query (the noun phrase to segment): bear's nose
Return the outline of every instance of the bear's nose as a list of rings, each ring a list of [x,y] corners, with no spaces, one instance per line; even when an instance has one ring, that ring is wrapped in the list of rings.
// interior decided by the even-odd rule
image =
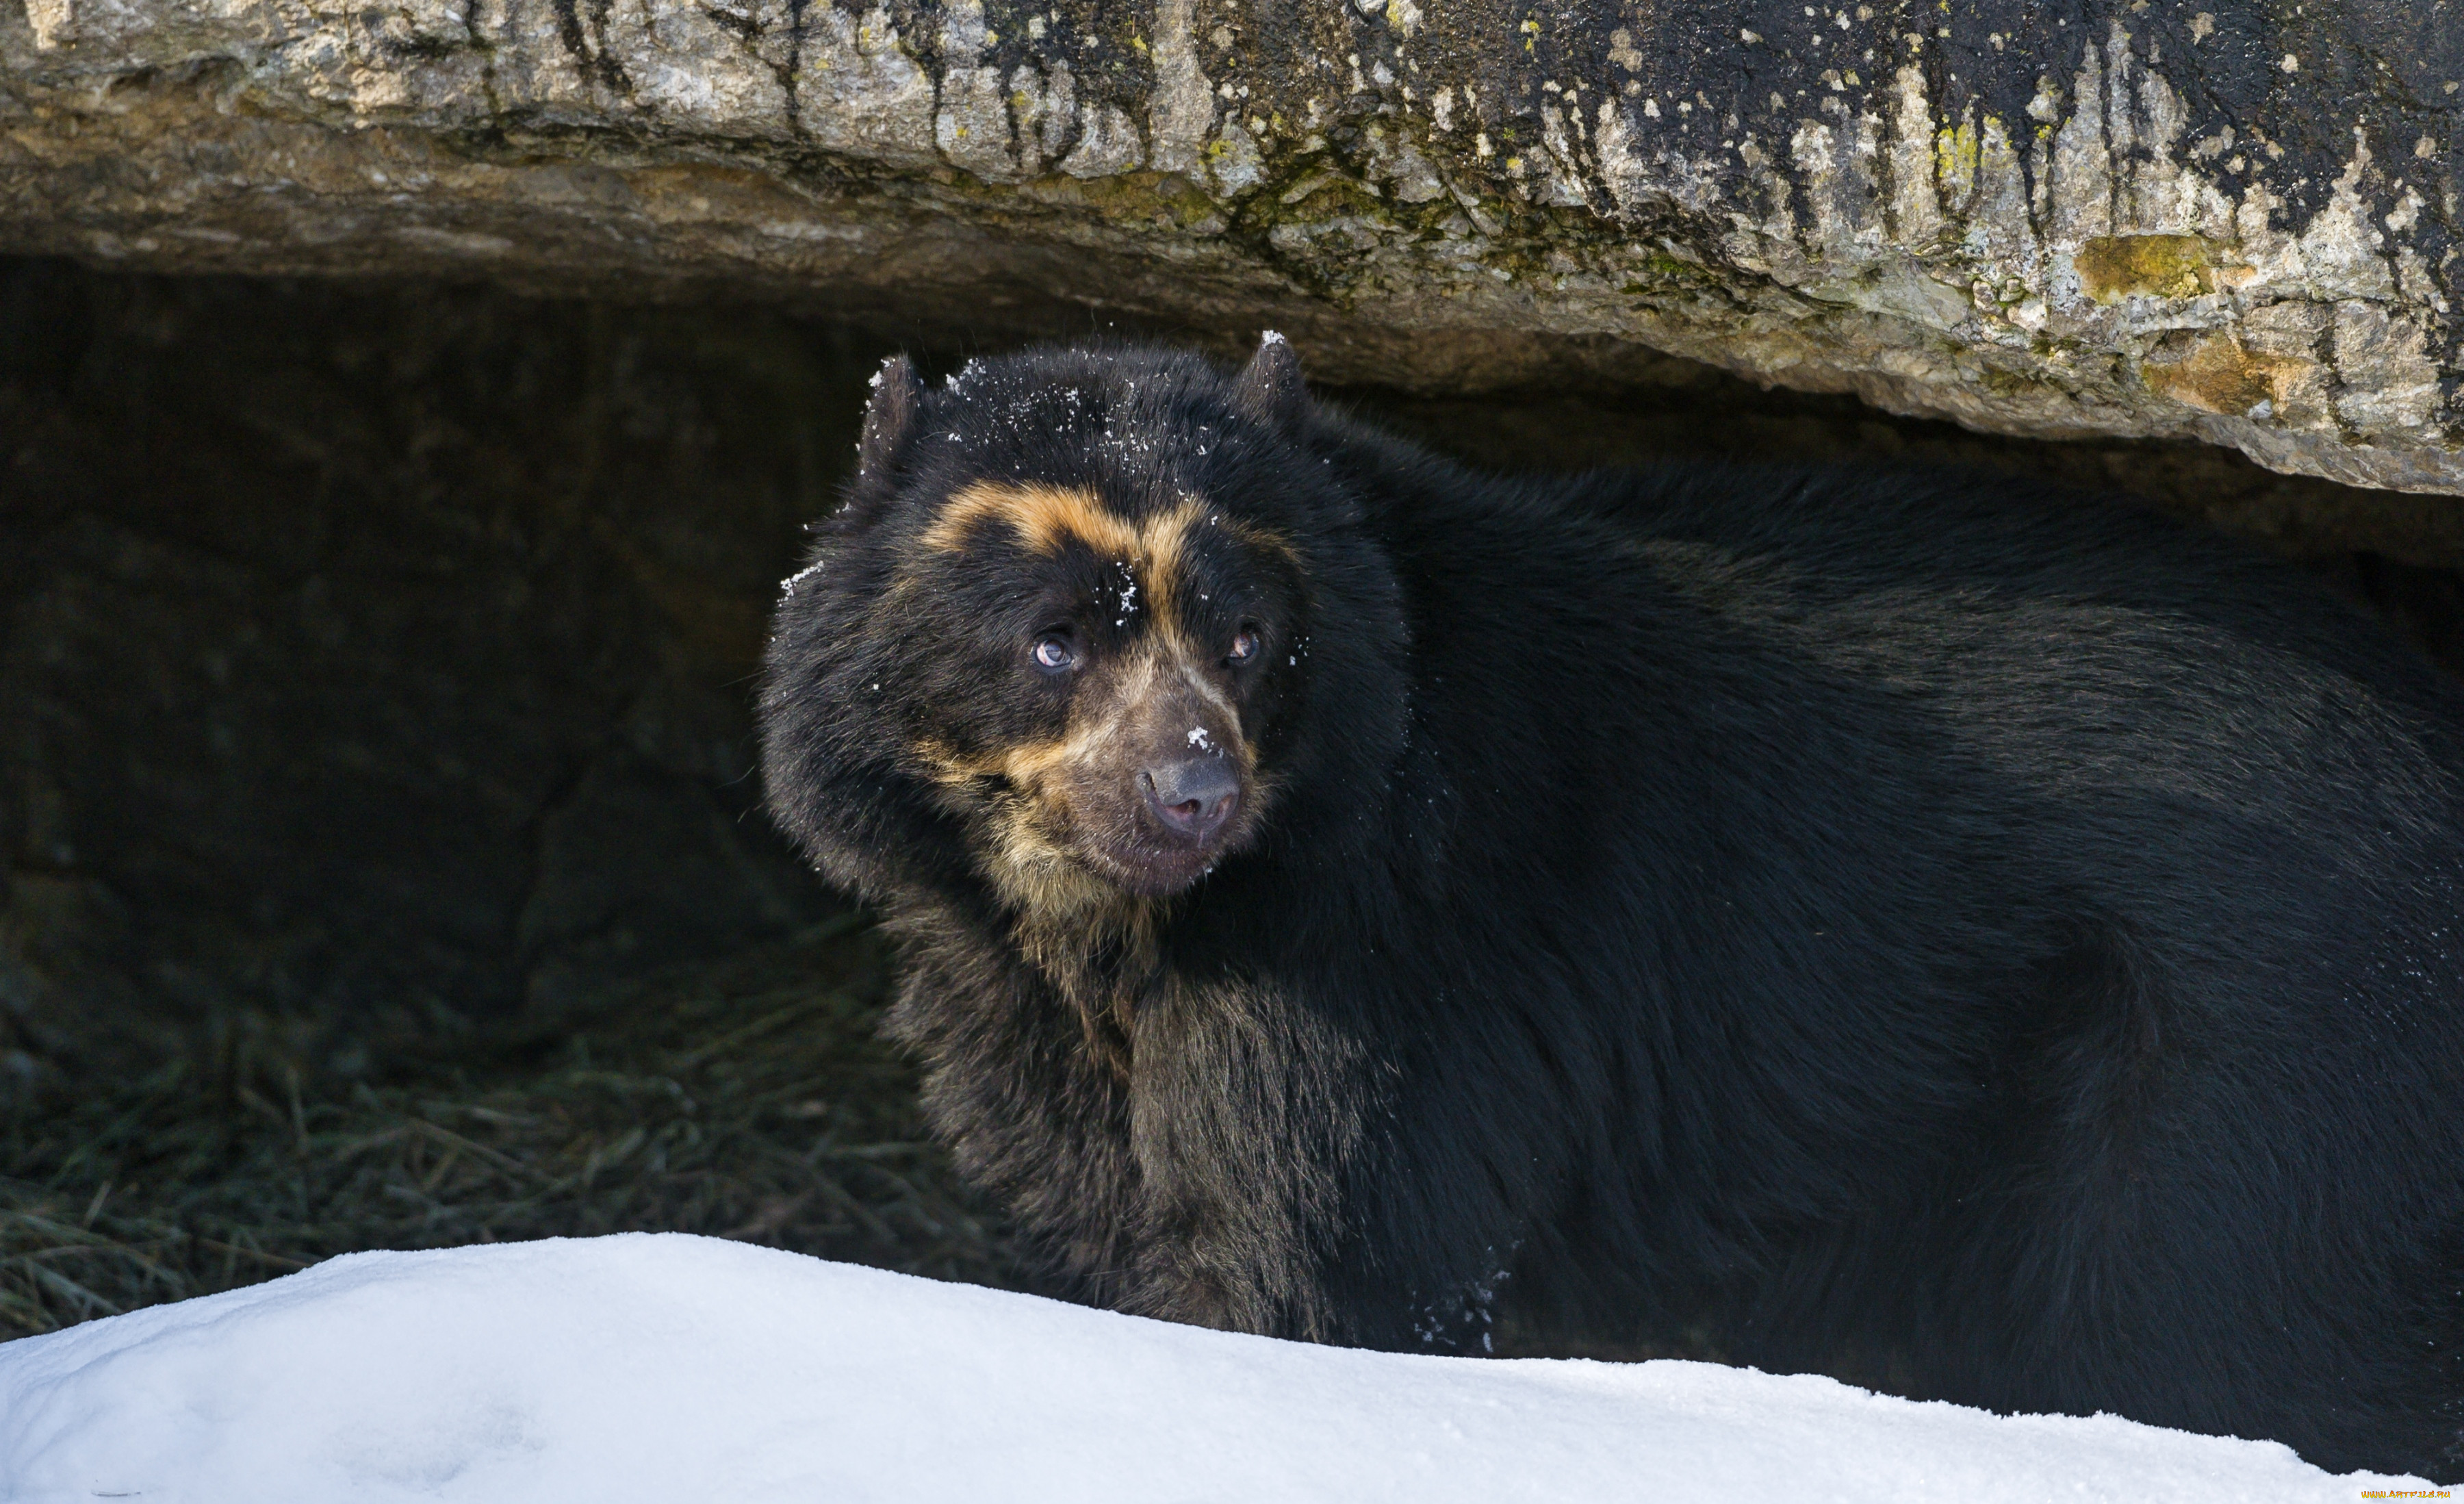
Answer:
[[[1138,778],[1151,809],[1167,830],[1201,844],[1217,833],[1227,822],[1237,805],[1240,789],[1238,773],[1227,758],[1200,757],[1163,763],[1142,771]]]

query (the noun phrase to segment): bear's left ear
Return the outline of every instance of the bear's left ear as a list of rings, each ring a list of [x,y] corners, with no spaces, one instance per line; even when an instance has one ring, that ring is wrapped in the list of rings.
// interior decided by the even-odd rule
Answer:
[[[1288,430],[1296,426],[1309,402],[1306,385],[1298,359],[1290,344],[1278,332],[1265,331],[1260,346],[1236,382],[1235,402],[1242,412],[1274,429]]]
[[[888,359],[871,382],[873,393],[867,409],[859,445],[859,476],[871,476],[883,470],[919,419],[925,392],[913,365],[903,353]]]

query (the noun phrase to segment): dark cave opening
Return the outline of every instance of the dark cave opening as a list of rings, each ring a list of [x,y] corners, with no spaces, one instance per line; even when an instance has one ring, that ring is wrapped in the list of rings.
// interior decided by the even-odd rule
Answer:
[[[0,263],[0,850],[8,853],[0,953],[0,1024],[17,1075],[180,1051],[238,1028],[302,1072],[348,1076],[393,1051],[432,1048],[477,1025],[550,1026],[614,983],[792,934],[840,907],[789,853],[758,807],[746,706],[775,582],[792,570],[803,524],[834,504],[870,374],[892,337],[764,310],[544,301],[479,288],[120,276],[53,260]],[[1564,468],[1685,454],[2006,468],[2137,495],[2303,557],[2450,667],[2464,667],[2464,515],[2451,499],[2369,493],[2275,474],[2197,445],[2001,440],[1827,398],[1764,391],[1705,369],[1691,384],[1619,395],[1529,391],[1439,400],[1353,391],[1355,407],[1477,463]]]
[[[850,464],[868,381],[898,332],[763,309],[542,300],[484,287],[140,276],[22,258],[0,261],[0,1331],[28,1330],[268,1275],[343,1249],[672,1226],[962,1277],[1031,1283],[994,1217],[965,1196],[913,1120],[913,1073],[868,1038],[885,970],[860,918],[802,867],[760,810],[748,706],[773,594]],[[1691,368],[1666,386],[1624,392],[1339,393],[1358,409],[1477,464],[1562,469],[1684,454],[1986,467],[2127,493],[2307,562],[2450,669],[2464,667],[2464,513],[2452,498],[2366,492],[2266,472],[2229,453],[2184,444],[2003,440]],[[35,1265],[66,1249],[90,1264],[67,1296]],[[928,373],[968,352],[920,349]]]

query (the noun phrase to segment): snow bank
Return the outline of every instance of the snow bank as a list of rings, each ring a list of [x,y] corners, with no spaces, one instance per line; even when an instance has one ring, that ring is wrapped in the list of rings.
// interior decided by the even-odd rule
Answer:
[[[353,1254],[282,1280],[0,1346],[0,1497],[19,1501],[505,1501],[1184,1500],[1720,1499],[1957,1501],[2355,1500],[2372,1478],[2331,1479],[2278,1446],[2167,1432],[2109,1418],[2007,1417],[1876,1396],[1834,1382],[1678,1362],[1491,1361],[1368,1354],[1211,1333],[685,1235],[627,1236],[421,1252]]]

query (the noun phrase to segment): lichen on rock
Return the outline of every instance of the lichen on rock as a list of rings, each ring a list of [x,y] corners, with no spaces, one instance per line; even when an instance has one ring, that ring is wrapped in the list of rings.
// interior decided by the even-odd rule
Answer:
[[[2003,433],[2202,436],[2273,466],[2381,487],[2464,493],[2453,298],[2464,27],[2393,0],[2322,0],[2297,12],[2101,3],[1813,6],[1737,0],[1688,10],[1205,0],[407,0],[376,11],[320,0],[26,0],[0,20],[0,245],[161,269],[482,274],[529,288],[777,297],[996,336],[1049,327],[1058,309],[1233,340],[1266,322],[1288,330],[1324,375],[1438,390],[1632,376],[1658,351]]]

